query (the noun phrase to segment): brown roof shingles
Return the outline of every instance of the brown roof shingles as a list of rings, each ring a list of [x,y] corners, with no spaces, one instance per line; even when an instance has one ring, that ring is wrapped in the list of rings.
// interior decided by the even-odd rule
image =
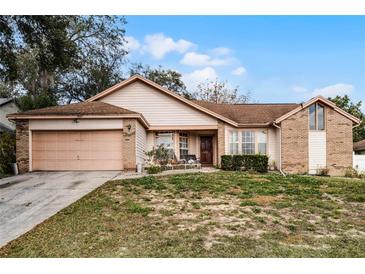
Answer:
[[[201,106],[214,112],[230,119],[236,122],[241,125],[263,125],[271,123],[278,118],[299,106],[298,104],[220,104],[212,103],[204,101],[194,100],[193,102]]]
[[[134,114],[138,114],[132,111],[109,104],[103,102],[95,101],[93,102],[85,102],[77,103],[66,105],[57,106],[31,110],[23,112],[12,114],[18,116],[45,116],[49,115],[52,116],[57,115],[55,116],[62,115],[74,115],[78,116],[85,115],[113,115]]]

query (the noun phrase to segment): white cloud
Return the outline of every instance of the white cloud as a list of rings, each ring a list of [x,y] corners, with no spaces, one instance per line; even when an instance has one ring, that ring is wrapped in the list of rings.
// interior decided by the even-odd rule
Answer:
[[[210,56],[205,54],[201,54],[194,52],[189,52],[184,55],[184,56],[180,62],[182,64],[192,66],[216,66],[227,65],[231,63],[232,62],[232,58],[213,58]]]
[[[128,52],[131,52],[139,49],[141,46],[140,42],[138,40],[131,36],[125,36],[125,41],[126,39],[127,43],[125,47]]]
[[[191,73],[190,73],[183,75],[183,80],[184,82],[187,86],[188,90],[193,91],[194,91],[199,83],[209,80],[213,80],[217,78],[218,77],[217,73],[214,68],[210,67],[207,67],[200,70],[196,70]]]
[[[299,93],[304,93],[308,92],[308,89],[302,86],[296,85],[294,86],[291,87],[291,88],[294,92]]]
[[[212,54],[219,56],[221,56],[230,55],[232,52],[232,50],[226,47],[219,47],[215,48],[211,50]]]
[[[232,71],[232,74],[238,76],[245,74],[247,71],[245,67],[241,66],[239,67],[238,67]]]
[[[312,92],[312,96],[323,95],[321,96],[328,97],[333,97],[337,95],[342,95],[349,94],[354,90],[354,86],[349,84],[340,83],[333,85],[324,87],[322,88],[316,89]]]
[[[157,59],[161,59],[168,53],[172,52],[176,52],[183,53],[190,49],[194,47],[193,43],[186,40],[182,39],[175,41],[170,37],[166,37],[163,33],[156,33],[158,34],[145,35],[145,43],[142,49],[143,52],[147,52]]]

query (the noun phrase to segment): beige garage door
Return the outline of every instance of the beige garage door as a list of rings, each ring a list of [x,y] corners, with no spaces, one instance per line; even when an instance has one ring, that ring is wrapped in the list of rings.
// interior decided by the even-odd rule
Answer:
[[[123,168],[122,163],[122,131],[34,131],[32,135],[32,169],[34,170],[120,170]]]

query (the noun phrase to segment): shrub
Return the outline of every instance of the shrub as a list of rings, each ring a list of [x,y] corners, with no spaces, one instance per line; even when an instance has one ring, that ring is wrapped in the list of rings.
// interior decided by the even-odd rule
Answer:
[[[149,165],[151,166],[147,166],[146,169],[148,174],[155,174],[159,173],[163,171],[162,167],[159,165]]]
[[[358,171],[355,168],[351,167],[347,167],[345,170],[345,177],[352,178],[357,178],[359,175]]]
[[[248,155],[244,154],[242,155],[225,155],[221,156],[221,166],[223,170],[246,170],[251,171],[249,170],[260,172],[267,172],[268,168],[268,156],[259,154],[252,155]]]
[[[233,159],[232,155],[222,155],[221,158],[221,168],[224,170],[233,170],[233,165],[232,161]]]
[[[329,173],[329,169],[327,168],[318,168],[316,171],[316,175],[321,176],[327,176]]]
[[[1,134],[0,135],[0,173],[7,174],[12,173],[11,164],[15,162],[16,161],[15,152],[15,135],[12,133],[5,132]]]

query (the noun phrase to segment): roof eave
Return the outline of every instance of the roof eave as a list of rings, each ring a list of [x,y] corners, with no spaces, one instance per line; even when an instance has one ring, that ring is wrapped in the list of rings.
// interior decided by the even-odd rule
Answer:
[[[299,105],[298,107],[276,119],[273,123],[278,124],[303,109],[306,108],[312,104],[317,102],[319,101],[326,105],[330,107],[344,116],[353,121],[354,124],[357,125],[361,123],[360,119],[348,113],[340,108],[335,104],[322,96],[317,96],[315,97],[314,97],[308,101]]]
[[[8,114],[6,117],[10,120],[47,120],[68,119],[116,119],[131,118],[135,118],[139,120],[147,130],[150,126],[150,125],[147,121],[142,114],[135,113],[137,114],[132,114],[110,115],[74,115],[76,114],[68,115],[26,115]]]
[[[192,102],[192,101],[185,98],[159,85],[154,82],[143,77],[139,75],[135,75],[113,86],[86,100],[86,102],[91,102],[102,98],[110,94],[115,91],[124,87],[138,80],[139,80],[150,86],[154,87],[158,90],[163,92],[170,96],[171,96],[178,100],[183,102],[188,105],[220,120],[237,127],[238,123],[234,121],[215,112],[201,106]]]

